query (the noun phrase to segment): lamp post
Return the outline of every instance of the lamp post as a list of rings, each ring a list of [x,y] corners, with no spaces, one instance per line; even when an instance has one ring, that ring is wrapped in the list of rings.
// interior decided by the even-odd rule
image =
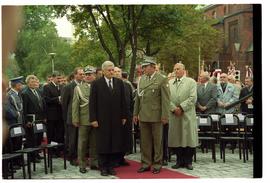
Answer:
[[[52,53],[54,52],[48,54],[51,56],[52,70],[52,74],[54,71],[54,58],[56,54],[57,53]]]

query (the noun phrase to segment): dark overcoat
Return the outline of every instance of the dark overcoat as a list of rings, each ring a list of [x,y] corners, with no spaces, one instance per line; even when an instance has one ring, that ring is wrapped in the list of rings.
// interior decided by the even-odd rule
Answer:
[[[59,99],[61,87],[63,86],[59,86],[59,88],[52,83],[51,81],[49,84],[44,86],[43,92],[45,103],[46,101],[47,109],[47,120],[62,120],[62,107]]]
[[[113,90],[111,91],[108,86],[106,82],[104,76],[92,83],[89,103],[90,117],[90,122],[97,121],[99,125],[97,129],[97,137],[96,135],[97,143],[97,152],[101,154],[107,154],[114,153],[123,152],[123,147],[124,143],[123,138],[124,125],[122,123],[121,119],[126,119],[127,117],[125,96],[124,85],[122,80],[113,77]]]

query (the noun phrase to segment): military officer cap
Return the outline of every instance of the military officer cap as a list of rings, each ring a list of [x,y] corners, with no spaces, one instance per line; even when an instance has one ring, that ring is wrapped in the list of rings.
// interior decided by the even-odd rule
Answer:
[[[22,83],[23,85],[23,76],[21,76],[14,78],[10,79],[10,83],[13,84]]]
[[[151,64],[156,65],[156,63],[153,57],[145,57],[144,61],[141,66],[144,67]]]
[[[88,66],[84,68],[84,70],[85,74],[89,74],[88,73],[92,74],[96,72],[96,69],[94,67],[90,67]]]

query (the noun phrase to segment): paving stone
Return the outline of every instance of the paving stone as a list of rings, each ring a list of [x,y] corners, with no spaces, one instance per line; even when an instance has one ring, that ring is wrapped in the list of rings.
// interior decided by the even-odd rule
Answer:
[[[215,164],[211,158],[211,150],[207,153],[202,153],[200,149],[197,149],[197,161],[193,163],[194,170],[189,170],[182,168],[175,170],[170,167],[175,164],[176,158],[174,154],[171,158],[171,162],[168,162],[168,166],[165,166],[165,168],[171,169],[171,170],[181,172],[186,174],[203,178],[253,178],[253,155],[249,154],[249,160],[245,163],[241,160],[239,158],[238,150],[235,151],[233,155],[230,150],[226,151],[226,161],[224,164],[222,159],[220,159],[219,149],[217,147],[216,156],[217,160]],[[32,179],[115,179],[118,177],[112,176],[104,177],[100,175],[100,171],[91,170],[87,166],[87,173],[82,175],[79,171],[79,167],[70,166],[67,161],[67,168],[65,171],[63,168],[63,161],[61,158],[53,159],[53,173],[48,173],[47,176],[44,172],[43,162],[36,164],[36,172],[32,172]],[[141,155],[139,149],[138,149],[136,154],[131,154],[126,157],[127,159],[134,160],[140,162]],[[22,171],[18,169],[14,176],[16,179],[22,179]]]

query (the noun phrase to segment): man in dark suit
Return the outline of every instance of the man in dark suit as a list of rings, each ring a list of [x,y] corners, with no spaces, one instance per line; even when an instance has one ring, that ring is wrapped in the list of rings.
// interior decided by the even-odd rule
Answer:
[[[23,107],[23,111],[24,121],[26,128],[26,147],[37,147],[41,144],[42,136],[44,134],[35,135],[33,131],[33,122],[37,120],[42,120],[46,122],[46,108],[44,100],[40,93],[36,90],[37,86],[37,77],[34,75],[28,75],[26,79],[26,82],[27,86],[23,92],[22,93]],[[41,161],[32,157],[31,160],[32,161],[40,162]],[[40,158],[38,155],[36,156]]]
[[[97,80],[93,82],[91,89],[90,98],[89,108],[90,112],[90,119],[91,125],[97,129],[96,140],[97,138],[97,152],[99,156],[99,165],[102,176],[115,175],[117,174],[113,168],[112,162],[115,158],[115,154],[123,152],[123,133],[127,117],[125,97],[124,84],[122,80],[113,77],[114,73],[114,64],[110,61],[106,61],[102,64],[102,68],[104,76]]]
[[[50,83],[44,86],[43,93],[47,108],[47,131],[48,143],[54,142],[63,143],[64,141],[64,126],[62,116],[62,109],[60,101],[61,97],[60,95],[60,91],[62,86],[59,84],[61,77],[59,76],[61,76],[59,72],[55,71],[52,75],[52,79]],[[55,152],[54,156],[60,156],[60,152],[59,151]]]
[[[122,69],[121,69],[118,67],[114,67],[114,75],[115,77],[120,79],[123,80],[125,93],[125,97],[127,113],[127,120],[125,125],[124,126],[123,136],[124,142],[124,151],[120,153],[119,154],[117,158],[115,166],[129,166],[129,164],[124,158],[127,152],[128,153],[132,152],[133,145],[132,132],[132,123],[133,105],[134,104],[133,97],[133,93],[132,89],[131,84],[126,81],[122,78]]]
[[[246,79],[245,77],[245,87],[242,89],[241,90],[239,98],[240,99],[244,97],[253,92],[253,79],[251,77],[247,77]],[[242,113],[251,114],[253,114],[253,97],[251,97],[242,102],[240,108]]]
[[[212,113],[214,113],[216,108],[217,102],[217,86],[209,82],[209,78],[210,79],[208,72],[204,72],[200,74],[200,84],[198,84],[197,89],[197,102],[196,106],[197,108],[197,112],[205,114]]]
[[[76,166],[79,164],[76,161],[77,157],[78,131],[78,127],[75,127],[72,123],[72,103],[74,91],[74,88],[82,83],[84,76],[84,72],[83,68],[79,67],[78,67],[74,69],[74,80],[64,87],[62,95],[62,107],[64,123],[66,124],[65,137],[65,142],[68,147],[68,157],[71,165]]]

